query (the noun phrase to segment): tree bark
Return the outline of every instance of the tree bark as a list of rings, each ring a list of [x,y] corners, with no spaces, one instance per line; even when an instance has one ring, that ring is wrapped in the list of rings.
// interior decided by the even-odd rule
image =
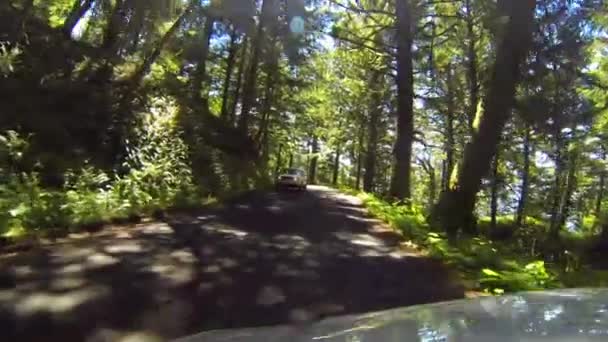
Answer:
[[[378,140],[378,123],[382,109],[381,106],[382,96],[381,92],[382,76],[380,72],[373,70],[370,79],[370,87],[371,93],[368,112],[369,112],[367,148],[365,162],[365,172],[363,182],[363,188],[365,192],[373,192],[376,173],[376,155]]]
[[[446,154],[444,177],[443,184],[444,186],[443,191],[448,191],[450,184],[450,178],[454,168],[454,152],[455,148],[454,125],[455,108],[453,76],[452,66],[449,64],[447,71],[447,104],[445,142],[445,156]]]
[[[358,141],[357,145],[358,149],[356,166],[355,189],[360,190],[363,159],[364,150],[363,145],[364,143],[365,125],[362,118],[360,123]]]
[[[309,171],[309,175],[308,180],[310,184],[316,184],[317,165],[318,161],[318,157],[317,153],[319,152],[318,139],[319,138],[315,135],[314,134],[313,139],[311,145],[312,156],[310,160]]]
[[[411,196],[410,182],[412,146],[414,133],[413,110],[413,89],[412,30],[413,24],[411,18],[410,5],[407,0],[397,0],[396,6],[397,56],[397,136],[394,149],[395,159],[394,169],[391,181],[390,191],[390,195],[399,200],[409,200]]]
[[[194,100],[202,98],[204,102],[203,106],[207,105],[206,101],[207,101],[208,94],[203,94],[203,90],[207,81],[207,73],[206,66],[209,53],[210,43],[211,37],[213,33],[213,29],[215,18],[208,16],[206,17],[204,26],[202,40],[200,59],[196,68],[192,81],[192,92]]]
[[[599,181],[598,192],[595,204],[594,212],[596,217],[600,217],[602,210],[602,204],[604,195],[605,187],[605,182],[606,174],[605,170],[600,172]]]
[[[490,203],[491,229],[495,229],[497,222],[498,200],[499,177],[499,173],[500,153],[498,149],[495,155],[493,163],[492,172],[491,200]]]
[[[492,73],[489,91],[482,117],[476,120],[479,124],[475,131],[472,141],[465,149],[463,160],[459,168],[455,184],[451,185],[449,191],[443,193],[436,207],[434,215],[438,222],[448,233],[452,239],[456,236],[461,228],[473,234],[475,230],[475,221],[473,213],[476,195],[480,188],[481,180],[488,172],[499,142],[501,134],[510,115],[514,100],[516,85],[518,80],[520,65],[527,53],[529,43],[531,39],[535,4],[535,0],[520,0],[502,4],[506,11],[505,16],[509,18],[502,41],[499,45]]]
[[[552,241],[559,241],[559,232],[564,226],[569,216],[572,205],[572,196],[576,188],[577,179],[576,178],[577,156],[574,149],[569,155],[568,173],[566,176],[566,187],[561,197],[560,195],[557,217],[554,224],[551,228],[549,239]]]
[[[109,17],[108,22],[104,30],[103,41],[101,46],[105,51],[106,56],[109,56],[109,58],[116,58],[116,54],[118,47],[118,39],[124,23],[125,14],[124,12],[127,7],[127,3],[131,0],[116,0],[114,7],[111,12]]]
[[[516,223],[516,227],[521,227],[525,222],[525,210],[526,206],[529,187],[529,178],[531,158],[531,132],[529,126],[526,124],[524,140],[523,145],[523,168],[521,178],[520,196],[518,202],[515,221]]]
[[[141,81],[149,72],[153,64],[158,58],[164,48],[182,24],[190,14],[194,6],[190,5],[183,12],[164,35],[162,37],[151,53],[145,57],[143,63],[137,70],[132,78],[132,82],[138,85]]]
[[[243,84],[243,75],[246,68],[247,62],[248,40],[246,36],[241,48],[241,54],[239,63],[239,67],[237,71],[237,78],[233,95],[233,99],[232,106],[230,112],[230,116],[229,121],[233,123],[235,122],[236,115],[238,104],[241,98],[241,91]]]
[[[332,185],[336,186],[338,183],[340,165],[341,147],[339,143],[336,148],[333,166]]]
[[[223,120],[228,120],[228,111],[230,90],[232,75],[235,63],[236,55],[238,50],[238,46],[236,42],[238,38],[237,32],[233,29],[231,36],[230,45],[226,62],[226,69],[224,79],[222,95],[222,105],[221,109],[220,116]]]
[[[555,133],[555,155],[554,159],[555,165],[555,173],[553,189],[551,199],[550,224],[549,222],[550,231],[553,231],[558,224],[559,220],[559,209],[560,201],[563,191],[562,185],[563,175],[565,171],[564,162],[562,155],[562,151],[565,147],[563,144],[563,140],[561,137],[560,128],[556,126]]]
[[[602,203],[604,198],[606,178],[607,172],[602,166],[599,177],[599,181],[598,192],[595,203],[594,208],[594,213],[595,217],[594,224],[594,229],[601,223],[602,207]],[[605,161],[607,155],[605,147],[601,145],[602,155],[602,161]]]
[[[479,86],[477,66],[476,44],[476,40],[474,28],[474,21],[475,19],[472,10],[471,0],[465,0],[465,6],[467,14],[465,19],[467,28],[467,75],[467,80],[469,88],[469,100],[468,117],[469,129],[473,135],[473,125],[477,110],[479,99]]]
[[[282,167],[282,158],[283,144],[279,144],[277,155],[277,158],[275,167],[274,176],[275,178],[278,177],[280,171]]]
[[[249,130],[249,122],[251,109],[253,108],[256,97],[256,88],[259,60],[265,40],[265,27],[271,18],[276,5],[275,0],[264,0],[262,6],[259,22],[255,39],[252,43],[253,49],[251,59],[245,80],[245,84],[243,90],[243,96],[239,124],[240,129],[246,132]]]
[[[83,16],[84,16],[91,7],[95,0],[75,0],[72,6],[71,10],[66,19],[62,28],[63,33],[70,38],[75,27]]]

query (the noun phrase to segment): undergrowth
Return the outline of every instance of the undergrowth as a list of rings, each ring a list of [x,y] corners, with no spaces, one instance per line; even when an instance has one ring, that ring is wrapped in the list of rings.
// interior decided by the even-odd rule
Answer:
[[[356,193],[362,200],[372,215],[388,223],[403,235],[405,239],[410,240],[433,257],[439,258],[459,271],[468,287],[473,290],[478,290],[493,294],[500,294],[508,292],[554,288],[563,286],[557,272],[543,261],[527,256],[511,246],[490,240],[484,237],[465,238],[450,242],[444,233],[428,225],[424,209],[419,207],[388,203],[373,195],[365,193]]]
[[[47,186],[41,179],[41,162],[25,160],[29,150],[29,139],[12,131],[0,132],[0,237],[10,241],[33,235],[50,235],[97,227],[110,222],[133,222],[144,216],[153,216],[170,208],[188,208],[201,206],[206,199],[194,183],[191,168],[187,162],[187,147],[179,137],[179,132],[174,129],[170,121],[151,118],[142,124],[142,131],[137,142],[130,143],[128,155],[120,172],[109,173],[85,163],[78,169],[69,169],[62,174],[62,186]]]

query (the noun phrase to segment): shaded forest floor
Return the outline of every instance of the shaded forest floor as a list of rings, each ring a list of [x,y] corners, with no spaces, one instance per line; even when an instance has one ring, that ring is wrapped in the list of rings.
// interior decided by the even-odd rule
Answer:
[[[328,316],[363,312],[464,297],[464,291],[455,273],[440,263],[402,246],[400,236],[379,221],[370,218],[359,199],[321,187],[312,187],[306,192],[265,193],[253,192],[230,201],[220,208],[203,209],[195,213],[170,215],[164,222],[143,223],[130,227],[112,227],[97,233],[72,237],[24,252],[0,255],[0,329],[7,340],[116,340],[131,334],[146,334],[163,338],[179,337],[205,330],[291,323],[314,320]]]

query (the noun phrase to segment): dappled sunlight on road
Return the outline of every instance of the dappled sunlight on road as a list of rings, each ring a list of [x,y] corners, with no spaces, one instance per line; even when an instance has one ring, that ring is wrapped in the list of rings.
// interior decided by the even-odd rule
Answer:
[[[194,214],[175,214],[165,223],[146,223],[127,228],[118,227],[87,236],[62,240],[24,254],[3,258],[0,276],[0,313],[8,313],[0,321],[0,328],[7,328],[19,322],[19,326],[45,330],[56,326],[60,334],[76,339],[105,334],[125,335],[137,332],[167,337],[176,337],[202,330],[308,321],[331,315],[361,312],[459,297],[463,292],[440,263],[425,258],[411,248],[402,248],[400,237],[378,221],[368,217],[359,200],[321,187],[313,187],[305,193],[251,193],[228,203],[224,207]]]

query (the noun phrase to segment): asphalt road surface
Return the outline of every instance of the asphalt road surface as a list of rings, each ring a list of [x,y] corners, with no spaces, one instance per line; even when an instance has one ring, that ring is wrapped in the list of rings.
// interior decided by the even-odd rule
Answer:
[[[23,252],[0,255],[0,333],[4,341],[81,341],[150,340],[180,337],[206,330],[281,324],[304,324],[330,316],[365,312],[403,306],[462,298],[465,292],[453,272],[440,263],[402,246],[400,237],[380,222],[369,217],[357,198],[340,194],[327,188],[310,186],[307,192],[252,192],[231,201],[221,208],[201,210],[195,213],[172,215],[163,222],[149,222],[127,227],[111,227],[97,233],[76,235]]]

